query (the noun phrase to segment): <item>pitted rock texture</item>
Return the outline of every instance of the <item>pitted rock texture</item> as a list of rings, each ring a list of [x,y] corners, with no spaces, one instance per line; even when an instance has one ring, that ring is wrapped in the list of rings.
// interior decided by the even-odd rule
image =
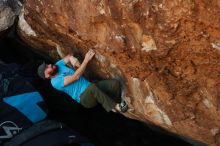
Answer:
[[[209,145],[220,145],[220,53],[220,0],[214,0],[209,1],[203,0],[159,0],[152,1],[136,0],[68,0],[64,1],[58,0],[26,0],[23,12],[20,16],[19,25],[19,32],[22,39],[34,47],[52,56],[57,55],[57,49],[60,56],[71,53],[81,56],[92,46],[96,52],[95,59],[90,63],[88,67],[91,73],[103,78],[119,78],[124,85],[125,94],[123,94],[124,98],[129,102],[130,110],[125,116],[143,121],[147,123],[152,123],[179,135],[194,139]]]

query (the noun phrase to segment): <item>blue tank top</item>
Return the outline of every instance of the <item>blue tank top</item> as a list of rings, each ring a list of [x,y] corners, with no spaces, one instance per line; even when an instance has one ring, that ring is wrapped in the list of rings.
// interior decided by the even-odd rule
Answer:
[[[64,86],[64,80],[65,76],[73,75],[75,72],[75,70],[66,66],[64,61],[63,59],[56,62],[55,66],[56,64],[58,68],[58,72],[57,75],[53,78],[51,79],[51,83],[54,88],[60,91],[62,91],[66,93],[72,97],[75,100],[79,103],[80,101],[80,96],[87,88],[91,83],[86,79],[82,76],[80,76],[80,78],[72,83],[66,86]]]

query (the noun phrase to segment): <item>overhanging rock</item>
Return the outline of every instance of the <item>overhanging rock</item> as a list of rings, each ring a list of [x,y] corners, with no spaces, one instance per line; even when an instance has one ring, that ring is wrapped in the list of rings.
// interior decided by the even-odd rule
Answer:
[[[0,32],[5,30],[7,29],[14,24],[14,21],[16,17],[19,13],[22,6],[22,3],[18,0],[1,0],[0,3]]]
[[[119,78],[124,84],[124,88],[125,92],[124,97],[129,103],[131,109],[125,116],[148,123],[152,123],[176,134],[194,139],[209,145],[220,145],[220,46],[220,4],[218,0],[207,1],[199,0],[195,1],[191,0],[157,1],[130,0],[118,1],[96,0],[69,0],[64,2],[56,0],[26,0],[23,12],[20,16],[19,29],[20,35],[25,42],[42,51],[56,57],[59,49],[59,54],[63,55],[71,53],[83,56],[90,47],[93,47],[96,52],[95,58],[88,67],[94,73],[103,78]]]

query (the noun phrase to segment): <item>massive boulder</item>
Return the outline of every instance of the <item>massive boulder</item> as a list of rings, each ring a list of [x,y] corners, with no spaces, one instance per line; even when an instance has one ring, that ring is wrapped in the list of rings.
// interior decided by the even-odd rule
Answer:
[[[14,24],[15,19],[18,14],[19,14],[20,10],[22,7],[22,3],[18,0],[1,0],[0,3],[0,32],[4,31]]]
[[[179,135],[197,140],[208,145],[220,145],[220,14],[220,0],[214,0],[209,1],[203,0],[159,0],[152,1],[140,0],[68,0],[64,1],[58,0],[26,0],[23,11],[20,15],[19,25],[18,29],[21,37],[24,41],[41,51],[56,58],[58,54],[62,56],[71,53],[82,57],[88,49],[92,47],[96,52],[95,58],[88,66],[91,74],[103,78],[118,78],[123,84],[124,92],[123,97],[128,101],[130,108],[129,112],[123,115],[128,117],[159,126],[169,131]]]

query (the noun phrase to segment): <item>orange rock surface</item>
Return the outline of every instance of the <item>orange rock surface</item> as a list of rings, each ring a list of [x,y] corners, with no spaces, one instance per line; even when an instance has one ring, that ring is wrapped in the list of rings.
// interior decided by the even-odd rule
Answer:
[[[153,1],[135,0],[67,0],[63,1],[59,0],[26,0],[23,12],[20,16],[19,25],[19,33],[22,39],[37,49],[53,56],[57,56],[57,49],[61,56],[66,54],[71,53],[81,56],[92,46],[96,52],[96,56],[89,66],[90,73],[103,78],[119,78],[124,84],[125,92],[124,97],[128,102],[131,109],[125,116],[149,123],[157,125],[171,132],[200,141],[208,145],[220,145],[220,0],[157,0]]]

